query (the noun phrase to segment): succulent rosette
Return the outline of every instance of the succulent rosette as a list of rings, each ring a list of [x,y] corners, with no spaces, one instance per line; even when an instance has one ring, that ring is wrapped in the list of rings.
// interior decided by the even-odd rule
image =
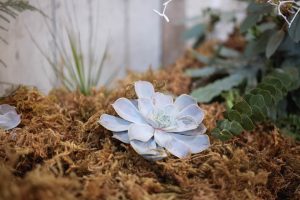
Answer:
[[[205,135],[206,129],[202,122],[204,118],[204,113],[195,100],[191,96],[184,94],[178,97],[174,101],[173,97],[159,92],[155,92],[153,85],[145,81],[135,82],[135,91],[138,99],[134,100],[130,100],[125,98],[120,98],[112,104],[113,108],[120,117],[104,114],[100,118],[99,123],[107,129],[113,132],[113,137],[125,143],[130,144],[137,153],[149,160],[160,160],[167,156],[166,150],[170,153],[179,158],[183,158],[193,153],[198,153],[208,148],[210,145],[209,137]]]
[[[7,130],[17,127],[21,120],[20,118],[20,115],[18,115],[15,109],[16,108],[9,105],[5,104],[1,105],[0,106],[0,128],[6,130]]]

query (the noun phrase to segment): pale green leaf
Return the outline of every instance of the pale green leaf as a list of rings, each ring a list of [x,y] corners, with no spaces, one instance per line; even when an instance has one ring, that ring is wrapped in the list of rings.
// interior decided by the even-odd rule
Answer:
[[[240,56],[241,55],[240,52],[237,51],[233,49],[225,47],[222,47],[220,50],[219,55],[223,57],[230,58],[236,58]]]
[[[197,89],[193,91],[191,95],[195,98],[196,98],[198,102],[206,103],[209,102],[215,97],[219,95],[224,91],[227,91],[231,89],[236,86],[240,85],[245,78],[245,75],[242,73],[237,73],[216,81],[203,87]]]
[[[185,74],[193,78],[199,78],[208,77],[214,74],[220,70],[216,67],[208,66],[210,67],[206,67],[195,69],[190,69],[186,70]]]
[[[186,40],[194,38],[198,38],[204,35],[206,28],[207,27],[203,24],[198,24],[196,25],[184,32],[183,37]]]
[[[299,42],[300,40],[300,12],[298,11],[297,15],[294,20],[290,28],[289,29],[289,33],[290,37],[295,41],[293,42]]]
[[[268,41],[266,49],[266,57],[269,58],[274,54],[282,42],[285,36],[285,32],[282,30],[280,30],[272,34],[269,40]]]

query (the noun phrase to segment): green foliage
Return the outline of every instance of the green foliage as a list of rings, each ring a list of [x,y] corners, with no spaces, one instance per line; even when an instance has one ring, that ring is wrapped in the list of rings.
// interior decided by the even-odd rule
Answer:
[[[296,17],[289,30],[289,34],[290,36],[294,41],[295,42],[299,42],[300,40],[300,28],[299,30],[300,24],[300,14],[299,11]]]
[[[55,26],[50,26],[49,23],[48,18],[43,18],[54,43],[54,49],[50,52],[46,52],[32,34],[30,34],[32,40],[41,53],[45,58],[47,60],[60,84],[69,91],[78,91],[85,95],[91,95],[92,89],[98,87],[102,78],[107,80],[105,84],[109,84],[117,73],[116,71],[110,75],[103,77],[103,69],[108,57],[108,43],[99,43],[99,34],[94,26],[97,26],[98,18],[94,19],[91,13],[88,19],[88,40],[81,40],[81,28],[76,19],[76,14],[74,10],[74,13],[66,12],[66,16],[69,24],[66,24],[64,29],[54,32]],[[87,45],[83,43],[87,41]]]
[[[266,48],[266,57],[269,58],[274,54],[282,42],[285,36],[285,32],[281,30],[277,31],[273,33],[268,41]]]
[[[275,56],[279,54],[285,53],[289,54],[286,52],[294,48],[293,46],[299,46],[298,42],[300,41],[300,16],[299,9],[298,11],[294,5],[293,8],[294,10],[282,10],[286,8],[283,6],[281,7],[282,12],[288,16],[284,16],[288,19],[295,17],[290,27],[289,26],[282,16],[278,16],[274,11],[274,5],[278,4],[278,1],[273,1],[273,6],[269,3],[260,3],[260,4],[252,2],[249,5],[247,11],[247,16],[241,25],[241,32],[247,34],[246,37],[250,40],[246,49],[249,56],[258,55],[264,53],[267,58],[271,58],[271,56]],[[287,49],[283,49],[282,43],[288,43],[293,44]],[[249,21],[255,21],[255,23],[249,23]],[[300,8],[299,4],[298,7]]]
[[[227,91],[238,85],[242,83],[246,76],[246,74],[241,72],[239,73],[233,74],[226,77],[218,80],[214,82],[203,87],[201,87],[193,91],[191,94],[198,102],[206,103],[209,102],[215,97],[219,95],[224,91]]]
[[[206,64],[207,66],[202,68],[190,69],[186,70],[186,74],[191,77],[198,80],[199,86],[197,84],[195,90],[193,90],[191,95],[198,100],[198,102],[204,103],[208,103],[216,97],[221,95],[223,92],[227,92],[239,86],[246,81],[246,88],[250,88],[255,86],[257,81],[256,76],[263,66],[255,60],[249,59],[236,50],[225,47],[223,45],[215,46],[216,52],[213,57],[209,58],[195,51],[191,52],[193,56],[199,60],[202,63]],[[212,81],[205,82],[205,86],[201,81],[202,80],[206,81],[212,77]],[[221,78],[214,79],[214,77],[219,77]]]
[[[225,120],[219,122],[217,127],[212,134],[222,140],[227,140],[239,134],[244,130],[253,130],[256,123],[264,122],[269,119],[274,122],[287,133],[294,136],[295,138],[299,138],[299,134],[300,92],[300,72],[300,5],[299,1],[292,3],[287,2],[284,6],[280,7],[280,12],[275,12],[279,2],[275,0],[268,3],[256,3],[250,0],[247,10],[247,16],[238,29],[247,42],[245,47],[241,52],[232,51],[228,46],[224,48],[225,52],[222,49],[224,45],[220,44],[215,47],[215,54],[209,58],[200,54],[195,51],[192,55],[207,66],[202,68],[189,70],[185,73],[194,79],[192,95],[197,98],[199,102],[208,102],[219,98],[214,97],[222,96],[225,101],[228,110],[225,115]],[[217,22],[215,21],[205,26],[210,30],[201,31],[205,33],[209,32]],[[245,72],[238,79],[236,75],[242,71]],[[201,33],[200,37],[204,40],[206,35]],[[233,95],[233,91],[239,91],[239,95]],[[235,80],[230,78],[235,76]]]
[[[211,76],[218,72],[220,70],[222,70],[215,67],[209,66],[205,66],[207,67],[192,69],[187,69],[186,71],[186,75],[187,75],[193,78],[203,78]]]
[[[283,70],[276,70],[264,78],[262,82],[258,84],[256,88],[251,90],[237,103],[230,109],[225,113],[225,119],[219,122],[216,128],[212,131],[212,135],[222,140],[227,140],[241,133],[245,130],[250,131],[255,128],[255,123],[261,122],[269,119],[274,118],[274,110],[276,113],[276,108],[278,104],[290,91],[294,90],[299,87],[299,83],[298,79],[299,73],[298,69],[294,68],[287,68]],[[299,125],[297,120],[294,122]],[[275,114],[275,120],[277,115]]]
[[[201,37],[205,34],[206,28],[207,27],[203,24],[197,24],[185,32],[184,33],[183,38],[186,40],[197,37]]]
[[[262,15],[266,14],[272,11],[273,9],[273,7],[272,6],[268,4],[264,4],[250,3],[247,9],[247,14],[248,14],[246,18],[243,22],[240,27],[241,32],[243,33],[247,31],[251,28],[256,25],[259,20],[261,19]]]
[[[240,98],[240,91],[237,89],[233,89],[229,91],[227,91],[222,93],[221,95],[225,102],[227,110],[228,109],[229,109],[233,107],[236,102],[236,100]]]
[[[26,10],[32,10],[30,11],[38,10],[27,2],[29,1],[21,0],[7,0],[3,2],[0,2],[0,18],[6,22],[8,23],[10,22],[10,18],[15,18],[19,15],[17,14],[20,13]]]
[[[68,32],[67,37],[68,41],[68,45],[62,44],[64,43],[57,44],[57,48],[61,61],[57,63],[51,56],[47,55],[37,42],[31,37],[33,41],[44,57],[45,57],[52,68],[56,76],[65,88],[70,91],[79,90],[82,94],[86,95],[90,95],[92,88],[97,87],[101,78],[102,72],[105,62],[107,58],[107,47],[106,47],[102,56],[101,55],[99,60],[94,54],[90,55],[91,60],[89,65],[86,65],[85,59],[88,57],[84,57],[82,53],[83,51],[79,40],[76,38],[75,33]],[[108,80],[109,81],[112,79],[112,75]]]
[[[298,115],[290,115],[286,117],[281,119],[276,123],[278,127],[281,127],[283,133],[296,139],[300,141],[300,116]]]
[[[231,12],[226,12],[215,9],[208,8],[208,9],[203,10],[200,15],[191,19],[187,19],[193,23],[193,25],[183,33],[183,39],[187,40],[194,39],[195,39],[195,42],[193,46],[196,48],[197,47],[208,37],[215,31],[215,25],[216,25],[222,21],[228,23],[234,23],[236,22],[235,13]],[[202,20],[197,20],[200,19]]]

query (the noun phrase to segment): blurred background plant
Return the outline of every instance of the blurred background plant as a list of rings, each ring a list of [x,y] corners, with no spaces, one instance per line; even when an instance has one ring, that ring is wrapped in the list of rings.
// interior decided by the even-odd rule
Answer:
[[[6,0],[0,2],[0,22],[1,20],[0,26],[0,30],[6,32],[8,32],[8,30],[7,26],[10,22],[11,20],[16,18],[18,15],[20,13],[27,10],[33,11],[37,11],[37,9],[31,5],[30,5],[28,1],[24,0]],[[7,40],[0,34],[0,39],[4,44],[8,44]],[[4,62],[1,58],[0,60],[0,64],[6,67],[5,60]]]
[[[186,74],[190,76],[194,79],[193,90],[192,95],[200,102],[207,103],[217,97],[227,97],[221,94],[227,93],[234,88],[242,93],[247,88],[254,87],[257,83],[257,75],[264,71],[263,59],[258,57],[259,58],[248,57],[244,55],[243,50],[244,47],[233,47],[227,44],[228,39],[231,37],[240,37],[238,30],[240,15],[235,12],[225,12],[209,9],[204,14],[208,19],[203,23],[195,25],[184,33],[184,38],[189,39],[194,38],[195,42],[193,46],[195,50],[191,50],[189,53],[205,66],[203,68],[195,67],[186,71]],[[212,37],[218,40],[218,42],[214,42],[213,47],[213,55],[205,55],[196,50],[206,41],[211,39]],[[214,32],[221,32],[223,31],[218,27],[224,27],[224,23],[228,24],[222,37],[213,37]],[[218,25],[223,24],[222,26]]]
[[[226,115],[227,119],[218,124],[218,128],[214,131],[214,135],[222,139],[228,139],[244,130],[252,130],[254,123],[264,121],[271,119],[277,123],[286,132],[299,138],[299,120],[297,116],[300,114],[300,91],[299,87],[300,55],[300,16],[299,11],[300,5],[299,1],[248,1],[247,15],[240,25],[236,23],[229,37],[226,41],[219,41],[214,43],[213,47],[214,53],[208,56],[201,53],[198,47],[202,45],[204,41],[208,40],[210,34],[217,26],[224,13],[208,12],[209,20],[205,23],[199,24],[193,27],[185,33],[185,38],[196,38],[194,48],[189,53],[203,65],[186,70],[186,74],[192,77],[194,81],[192,94],[200,103],[207,103],[215,100],[219,101],[221,100],[225,101],[229,111],[233,111],[230,116]],[[238,47],[230,44],[230,40],[237,41],[242,39],[245,45]],[[235,23],[235,18],[227,18],[231,23]]]
[[[45,17],[45,23],[54,43],[54,51],[46,52],[41,46],[38,41],[37,42],[31,33],[30,34],[32,40],[41,53],[46,59],[52,68],[57,80],[62,84],[60,85],[69,91],[79,90],[83,95],[91,95],[92,89],[98,86],[102,77],[102,72],[105,62],[108,58],[108,42],[104,43],[99,42],[97,29],[93,28],[99,23],[97,21],[99,16],[90,15],[88,18],[88,30],[89,38],[87,42],[83,42],[80,36],[81,32],[77,18],[78,17],[75,8],[71,13],[68,6],[66,12],[66,16],[69,22],[67,25],[63,25],[63,30],[57,31],[49,25],[49,18]],[[113,71],[107,80],[103,85],[108,85],[116,75],[117,71]],[[70,7],[74,7],[74,3],[72,1]],[[104,45],[104,51],[98,50],[103,48]]]

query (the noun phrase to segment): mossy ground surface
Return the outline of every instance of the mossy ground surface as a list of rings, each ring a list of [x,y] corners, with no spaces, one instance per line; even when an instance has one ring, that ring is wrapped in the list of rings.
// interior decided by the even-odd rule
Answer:
[[[157,89],[161,91],[167,91],[175,95],[189,92],[191,85],[191,80],[183,75],[183,69],[193,65],[196,61],[187,56],[177,61],[172,67],[156,72],[150,71],[144,74],[130,74],[112,90],[102,89],[93,92],[93,95],[87,97],[75,92],[71,93],[63,90],[52,91],[47,97],[43,95],[35,89],[21,87],[10,96],[0,100],[0,104],[7,103],[16,107],[18,112],[22,115],[22,122],[18,127],[10,131],[0,131],[0,199],[6,200],[37,199],[45,200],[60,199],[64,200],[75,199],[91,200],[98,199],[130,199],[134,200],[185,199],[244,199],[300,199],[300,144],[288,138],[281,136],[279,130],[271,124],[261,124],[252,132],[245,132],[239,137],[228,142],[222,143],[210,137],[212,144],[210,149],[185,159],[178,159],[172,156],[162,161],[150,162],[144,159],[133,151],[131,147],[112,138],[111,133],[100,126],[97,121],[102,113],[115,114],[111,105],[118,97],[136,98],[132,83],[136,80],[147,80],[153,82]],[[206,111],[205,124],[210,131],[214,127],[217,120],[222,118],[223,104],[214,103],[200,106]]]

